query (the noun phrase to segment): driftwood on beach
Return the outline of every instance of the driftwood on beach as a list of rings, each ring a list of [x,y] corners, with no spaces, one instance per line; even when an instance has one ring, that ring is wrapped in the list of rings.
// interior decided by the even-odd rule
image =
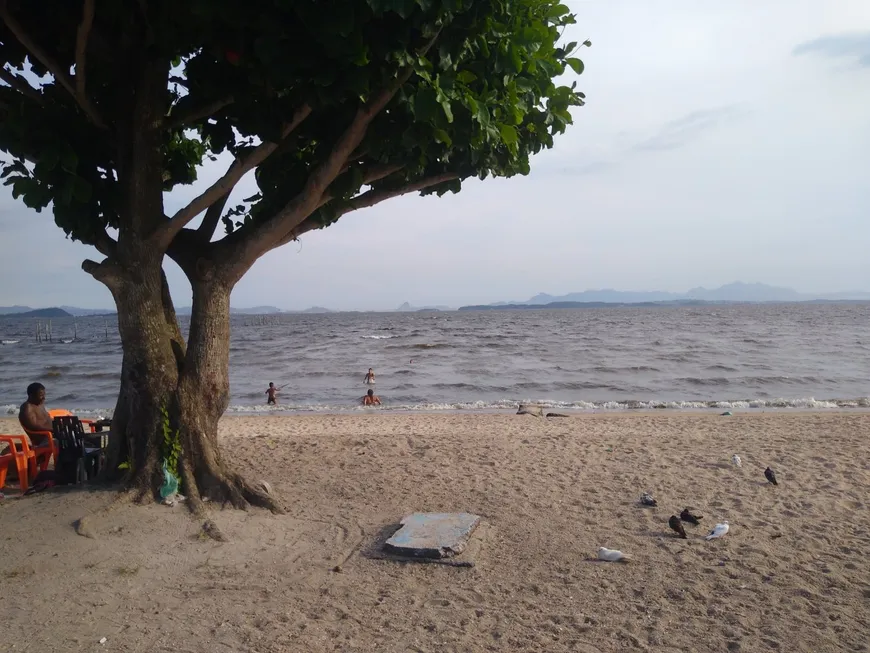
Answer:
[[[537,417],[544,417],[543,408],[539,406],[525,405],[521,404],[518,409],[516,415],[531,415]]]
[[[570,415],[550,412],[545,414],[541,406],[519,404],[517,415],[531,415],[537,417],[544,417],[551,418],[553,417],[566,418]]]

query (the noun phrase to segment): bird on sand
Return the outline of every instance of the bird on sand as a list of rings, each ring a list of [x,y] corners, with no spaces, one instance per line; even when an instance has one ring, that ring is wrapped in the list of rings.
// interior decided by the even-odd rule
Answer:
[[[770,483],[774,485],[778,485],[775,473],[769,466],[765,470],[764,474],[766,478]]]
[[[630,557],[618,550],[605,548],[601,546],[598,550],[598,558],[601,560],[611,562],[629,562]]]
[[[683,539],[687,539],[687,535],[681,521],[679,517],[672,515],[669,519],[668,523],[670,528],[674,531]]]
[[[657,502],[652,496],[649,492],[644,492],[640,498],[640,502],[642,505],[655,507],[657,506]]]
[[[705,538],[707,540],[716,539],[724,537],[729,531],[729,525],[728,521],[723,521],[722,523],[718,523]]]
[[[740,456],[736,454],[734,454],[731,459],[732,463],[737,467],[742,467],[742,462]]]
[[[685,507],[680,515],[680,520],[690,523],[694,525],[698,525],[703,516],[699,515],[696,515],[692,513],[693,508],[689,507]]]

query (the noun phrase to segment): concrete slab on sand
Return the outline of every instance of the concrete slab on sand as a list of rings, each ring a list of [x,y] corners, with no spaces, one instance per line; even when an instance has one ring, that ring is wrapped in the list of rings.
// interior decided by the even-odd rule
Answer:
[[[467,513],[414,513],[402,519],[402,527],[385,542],[384,549],[390,553],[407,557],[430,558],[438,559],[452,557],[461,553],[465,548],[471,535],[480,523],[481,517]]]

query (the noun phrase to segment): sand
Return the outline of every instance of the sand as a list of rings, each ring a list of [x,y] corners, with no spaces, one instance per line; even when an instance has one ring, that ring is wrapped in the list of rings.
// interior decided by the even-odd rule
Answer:
[[[870,646],[870,455],[870,415],[863,413],[816,414],[587,416],[549,420],[509,415],[376,415],[225,418],[221,423],[222,447],[248,475],[266,479],[285,499],[289,514],[277,518],[261,511],[216,510],[214,518],[231,540],[221,544],[198,537],[199,525],[181,508],[123,506],[94,520],[95,540],[75,535],[70,522],[112,501],[108,491],[58,491],[0,503],[0,578],[4,632],[0,650],[41,652],[54,651],[310,652],[329,651],[568,651],[613,653],[627,651],[867,651]],[[367,553],[387,527],[412,511],[473,511],[485,518],[471,551],[474,569],[375,560]],[[667,528],[668,517],[688,504],[704,515],[703,527],[688,527],[689,540],[675,539]],[[599,545],[632,554],[631,564],[594,562]],[[731,521],[731,533],[709,543],[700,536],[722,519]],[[658,508],[640,508],[636,500],[645,489],[657,496]],[[776,470],[781,485],[768,486],[762,474],[768,464]],[[734,452],[743,458],[740,470],[729,463]]]

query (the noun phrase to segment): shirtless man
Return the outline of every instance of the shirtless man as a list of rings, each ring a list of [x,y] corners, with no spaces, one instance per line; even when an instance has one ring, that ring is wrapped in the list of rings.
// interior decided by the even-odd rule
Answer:
[[[276,396],[280,388],[276,388],[272,382],[270,382],[269,387],[265,393],[268,395],[267,401],[267,405],[276,405]]]
[[[366,395],[362,397],[362,405],[367,406],[380,405],[381,402],[378,396],[374,395],[374,391],[371,389],[369,389]]]
[[[27,432],[42,431],[53,431],[53,421],[45,407],[45,399],[46,395],[45,388],[41,383],[32,383],[27,388],[27,400],[20,406],[19,415],[19,422]],[[37,434],[29,435],[33,446],[39,447],[47,444],[47,437]]]

